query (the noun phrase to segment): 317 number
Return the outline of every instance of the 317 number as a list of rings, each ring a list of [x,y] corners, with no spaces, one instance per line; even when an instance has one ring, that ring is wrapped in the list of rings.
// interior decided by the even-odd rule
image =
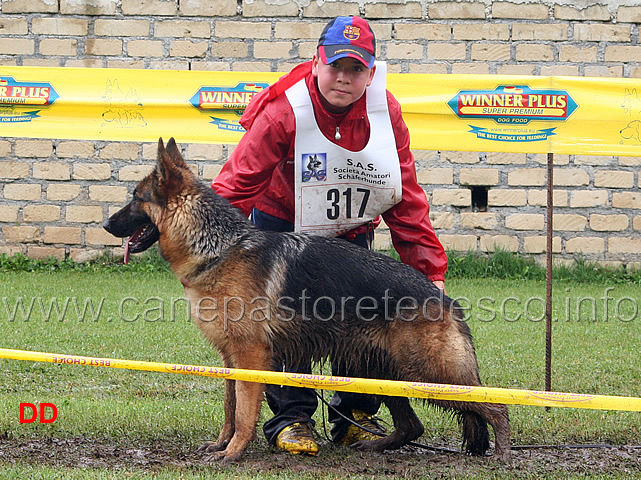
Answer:
[[[327,199],[330,203],[330,208],[327,209],[327,218],[330,220],[335,220],[342,216],[345,218],[353,218],[352,213],[353,202],[355,202],[354,206],[358,208],[357,218],[361,218],[364,215],[369,197],[371,193],[369,189],[359,188],[354,189],[356,193],[354,196],[352,187],[349,187],[342,192],[338,189],[333,188],[327,191]],[[360,205],[357,198],[352,198],[360,195]]]

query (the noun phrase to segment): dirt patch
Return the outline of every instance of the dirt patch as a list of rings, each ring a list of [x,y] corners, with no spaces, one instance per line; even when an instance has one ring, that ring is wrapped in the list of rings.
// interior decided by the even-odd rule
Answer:
[[[225,467],[209,460],[206,455],[197,453],[193,447],[167,441],[144,445],[121,444],[112,439],[107,441],[86,437],[76,437],[65,439],[52,438],[10,439],[0,440],[0,460],[4,465],[22,463],[52,467],[89,468],[125,471],[143,470],[147,472],[168,469],[182,471],[205,467],[219,473],[229,472],[230,476],[256,478],[261,472],[272,474],[288,472],[292,475],[319,478],[358,478],[367,477],[418,478],[424,476],[430,478],[460,478],[470,476],[498,478],[528,478],[580,476],[584,478],[601,475],[616,474],[622,477],[638,477],[641,473],[641,449],[637,447],[583,448],[558,448],[514,450],[511,464],[503,464],[488,458],[469,457],[459,454],[440,453],[414,448],[380,454],[370,454],[353,451],[347,448],[324,444],[318,457],[305,457],[293,456],[271,449],[261,442],[252,445],[243,460],[236,465]]]

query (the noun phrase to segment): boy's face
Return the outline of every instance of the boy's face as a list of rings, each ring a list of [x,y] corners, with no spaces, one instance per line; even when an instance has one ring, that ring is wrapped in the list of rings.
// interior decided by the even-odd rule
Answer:
[[[312,63],[312,73],[317,79],[318,85],[325,108],[329,111],[335,113],[340,113],[346,109],[363,95],[367,86],[371,84],[376,67],[369,69],[357,59],[347,57],[339,59],[328,65],[324,64],[315,54]]]

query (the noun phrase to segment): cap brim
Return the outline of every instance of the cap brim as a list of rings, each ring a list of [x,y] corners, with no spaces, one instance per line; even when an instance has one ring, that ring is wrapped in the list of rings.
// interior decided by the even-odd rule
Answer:
[[[356,59],[363,63],[367,68],[371,68],[374,64],[375,59],[373,55],[361,48],[350,45],[327,45],[318,47],[321,60],[323,63],[328,65],[341,58],[347,57]]]

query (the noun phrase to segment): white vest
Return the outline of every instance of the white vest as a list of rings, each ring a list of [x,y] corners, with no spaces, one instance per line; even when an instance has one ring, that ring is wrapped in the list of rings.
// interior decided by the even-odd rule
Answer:
[[[374,219],[400,201],[402,196],[400,164],[388,108],[386,90],[386,64],[377,62],[375,75],[366,95],[367,113],[370,125],[370,139],[362,151],[352,152],[333,143],[324,136],[317,125],[310,96],[305,81],[302,80],[288,89],[286,94],[295,114],[296,126],[294,168],[295,182],[295,231],[316,234],[330,237],[339,235]]]

